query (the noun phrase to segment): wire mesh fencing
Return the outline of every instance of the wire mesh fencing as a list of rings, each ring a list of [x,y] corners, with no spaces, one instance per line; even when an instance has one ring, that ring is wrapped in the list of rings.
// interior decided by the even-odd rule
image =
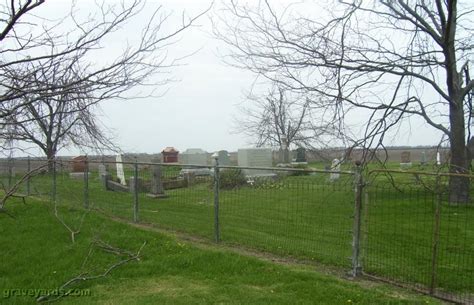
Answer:
[[[449,183],[453,175],[438,173],[402,172],[394,171],[374,171],[369,176],[368,183],[364,190],[364,204],[362,232],[363,236],[362,257],[363,270],[365,274],[390,280],[395,282],[447,300],[470,304],[474,303],[474,206],[472,202],[457,203],[452,201]],[[468,181],[474,177],[465,176]]]
[[[347,267],[351,266],[351,249],[354,206],[353,184],[354,180],[353,173],[345,172],[332,174],[325,171],[276,168],[244,168],[225,166],[216,167],[199,165],[187,165],[129,162],[122,162],[119,167],[122,167],[125,178],[115,174],[116,164],[112,162],[99,164],[90,161],[89,179],[88,188],[89,204],[94,207],[114,216],[138,222],[152,224],[157,227],[183,232],[206,238],[282,255]]]
[[[323,171],[304,171],[284,169],[270,169],[258,170],[247,168],[220,167],[219,208],[220,234],[222,242],[238,244],[281,255],[322,262],[339,266],[350,267],[352,232],[352,217],[354,213],[353,176],[351,173],[338,174],[331,179],[331,174]]]
[[[30,196],[43,197],[43,199],[50,199],[52,192],[52,178],[51,173],[48,169],[48,166],[52,166],[52,163],[48,163],[44,158],[27,158],[15,159],[10,158],[0,160],[0,188],[6,193],[13,189],[14,196]]]
[[[97,210],[114,217],[181,232],[194,236],[276,255],[341,267],[355,276],[364,275],[409,287],[447,300],[469,304],[474,302],[474,205],[472,201],[460,204],[453,204],[449,174],[440,173],[376,170],[362,176],[359,169],[337,172],[288,168],[264,168],[156,163],[94,161],[86,158],[79,160],[57,160],[53,163],[39,160],[10,160],[1,164],[1,178],[4,185],[21,179],[22,173],[42,165],[44,170],[28,180],[29,194],[48,197],[58,204]],[[25,185],[20,191],[27,193]],[[470,184],[473,177],[466,177]]]
[[[197,236],[212,239],[214,234],[213,211],[214,207],[213,192],[213,170],[209,167],[187,166],[163,164],[148,164],[143,166],[139,178],[140,184],[145,184],[143,188],[139,187],[139,207],[140,221],[153,224],[158,227],[192,234]]]

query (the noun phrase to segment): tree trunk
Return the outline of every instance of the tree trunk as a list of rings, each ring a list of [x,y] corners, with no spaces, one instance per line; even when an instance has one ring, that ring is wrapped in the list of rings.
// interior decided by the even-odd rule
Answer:
[[[46,151],[45,149],[46,158],[47,156],[48,168],[48,172],[51,173],[53,172],[54,168],[54,161],[56,154],[56,150],[55,150],[51,147],[47,147]]]
[[[451,104],[450,109],[450,124],[451,128],[450,145],[451,150],[450,173],[457,174],[469,174],[469,163],[465,135],[464,112],[461,100]],[[470,199],[469,193],[470,189],[470,179],[466,176],[451,176],[449,179],[449,199],[451,203],[468,203]]]
[[[443,51],[445,58],[445,63],[447,87],[450,99],[449,104],[450,136],[451,159],[450,162],[450,173],[457,174],[468,174],[470,161],[468,155],[466,143],[464,109],[464,97],[462,94],[462,75],[458,72],[457,65],[455,41],[456,41],[457,13],[457,1],[447,1],[447,7],[448,11],[445,31],[443,37]],[[449,177],[449,197],[450,203],[469,203],[470,179],[466,176],[453,176]]]

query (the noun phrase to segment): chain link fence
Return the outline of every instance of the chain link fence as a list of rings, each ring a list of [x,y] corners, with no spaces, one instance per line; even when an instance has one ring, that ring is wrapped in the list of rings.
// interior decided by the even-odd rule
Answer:
[[[17,192],[52,200],[60,204],[98,210],[110,216],[180,232],[218,242],[299,260],[316,262],[345,269],[354,276],[362,275],[404,286],[447,300],[467,304],[474,304],[474,203],[454,204],[449,202],[449,174],[405,171],[375,170],[362,174],[356,166],[350,171],[333,172],[321,170],[165,164],[155,163],[121,162],[117,171],[117,162],[101,162],[89,160],[47,162],[43,160],[24,159],[20,160],[4,160],[1,164],[1,180],[5,189],[12,186],[29,170],[41,168],[35,176],[25,180]]]

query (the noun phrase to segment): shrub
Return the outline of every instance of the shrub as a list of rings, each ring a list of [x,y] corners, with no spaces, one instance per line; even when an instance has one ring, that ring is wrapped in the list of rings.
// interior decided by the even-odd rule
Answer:
[[[242,170],[238,169],[225,169],[220,172],[220,181],[219,181],[221,190],[222,189],[232,189],[240,187],[246,184],[247,182],[245,175],[243,174]]]

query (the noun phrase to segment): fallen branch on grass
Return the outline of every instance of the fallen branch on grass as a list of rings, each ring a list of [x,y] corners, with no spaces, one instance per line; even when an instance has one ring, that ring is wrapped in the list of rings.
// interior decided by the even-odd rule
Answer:
[[[85,217],[90,211],[90,209],[87,209],[83,214],[80,221],[78,228],[75,230],[70,227],[59,215],[57,207],[57,202],[54,202],[54,215],[63,226],[69,231],[71,235],[71,239],[72,243],[75,243],[75,236],[80,233]]]
[[[117,262],[111,265],[102,273],[95,275],[91,275],[87,272],[82,273],[74,277],[67,281],[56,290],[60,291],[64,291],[64,294],[56,295],[52,299],[50,294],[38,297],[36,300],[38,302],[50,303],[58,300],[69,295],[71,292],[71,286],[77,283],[92,280],[103,278],[110,274],[113,270],[129,262],[134,261],[140,261],[140,254],[142,250],[146,246],[146,241],[141,245],[137,252],[134,253],[111,245],[100,240],[95,240],[91,243],[91,247],[82,265],[82,267],[92,254],[92,247],[95,246],[100,249],[109,253],[112,253],[118,256],[124,256],[124,258]]]

